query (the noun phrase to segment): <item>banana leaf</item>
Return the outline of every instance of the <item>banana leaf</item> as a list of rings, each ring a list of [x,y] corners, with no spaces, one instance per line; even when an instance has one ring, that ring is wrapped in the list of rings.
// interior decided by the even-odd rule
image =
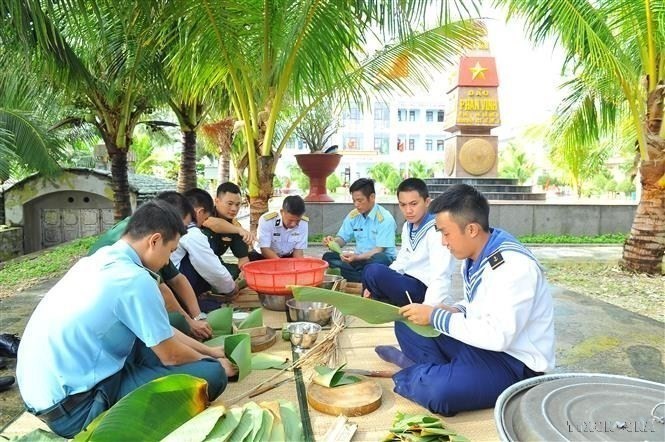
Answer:
[[[243,277],[238,277],[236,280],[236,285],[237,285],[239,290],[241,290],[247,287],[247,283],[245,278]]]
[[[249,414],[252,422],[252,427],[250,432],[245,439],[250,442],[255,440],[257,436],[261,429],[262,420],[263,414],[263,409],[254,402],[247,402],[243,407],[245,410],[245,414]]]
[[[421,436],[436,435],[440,435],[447,436],[456,435],[456,431],[450,429],[440,428],[424,428],[420,431]]]
[[[341,247],[337,241],[333,241],[335,240],[328,242],[328,245],[327,245],[329,249],[330,250],[337,253],[341,255],[342,254],[342,250]]]
[[[46,431],[42,429],[36,429],[22,436],[15,438],[10,439],[13,442],[65,442],[68,440],[53,433]]]
[[[208,402],[207,391],[207,384],[204,380],[185,374],[174,374],[154,380],[138,388],[120,400],[103,415],[89,435],[88,439],[98,442],[125,440],[160,440],[197,414],[204,410]]]
[[[325,274],[330,275],[341,276],[341,269],[339,268],[327,268]]]
[[[221,406],[213,406],[208,408],[183,424],[164,438],[161,442],[203,442],[212,431],[220,419],[224,419],[224,415],[226,412],[226,407]]]
[[[324,366],[316,366],[315,370],[318,374],[313,378],[313,382],[325,387],[332,388],[343,385],[355,383],[362,380],[357,376],[345,374],[342,369],[347,364],[344,364],[334,369]]]
[[[204,342],[203,342],[206,346],[213,347],[217,347],[224,346],[224,343],[227,337],[232,335],[230,334],[224,334],[226,335],[221,335],[211,339]]]
[[[414,429],[429,427],[443,428],[444,426],[443,422],[439,419],[427,414],[406,414],[401,412],[397,412],[390,431],[395,432],[402,432]]]
[[[251,371],[251,337],[247,334],[237,334],[233,335],[227,336],[224,342],[224,349],[226,357],[238,367],[238,379],[239,381],[245,378]]]
[[[284,428],[285,436],[284,440],[289,441],[303,441],[303,432],[302,423],[298,411],[296,411],[294,404],[290,402],[280,402],[280,414]]]
[[[233,311],[232,307],[224,307],[211,311],[208,315],[207,320],[213,331],[213,336],[227,335],[232,333],[232,315]]]
[[[285,368],[288,364],[289,359],[285,357],[278,356],[273,354],[265,353],[258,353],[252,355],[251,362],[251,370],[264,370],[273,368],[276,369],[281,369]]]
[[[430,326],[423,326],[417,325],[408,320],[398,313],[398,307],[385,303],[355,295],[351,295],[344,293],[315,287],[299,286],[291,286],[295,299],[299,301],[316,301],[328,303],[333,305],[344,314],[355,316],[371,324],[380,324],[390,322],[399,321],[404,323],[415,332],[426,337],[435,337],[441,333]]]
[[[263,313],[262,315],[263,310],[261,307],[250,312],[249,316],[240,323],[237,328],[240,329],[259,327],[263,326]]]
[[[270,435],[272,429],[274,418],[271,412],[267,410],[263,409],[262,412],[261,422],[259,430],[253,440],[256,442],[262,442],[268,439]]]
[[[247,439],[252,440],[248,438],[253,428],[254,424],[253,417],[250,410],[244,407],[242,408],[243,413],[239,423],[231,436],[228,440],[231,442],[241,442]]]
[[[449,436],[449,438],[450,442],[469,442],[471,441],[467,438],[461,435],[456,435],[458,434]]]
[[[87,442],[90,438],[92,434],[99,424],[104,418],[108,410],[103,412],[90,422],[86,428],[75,436],[73,440],[75,442]]]
[[[279,401],[264,401],[258,404],[267,411],[273,416],[273,420],[271,429],[265,440],[271,442],[281,442],[286,440],[284,425],[283,426],[280,410],[280,405]]]
[[[224,442],[230,439],[231,436],[239,424],[243,414],[243,409],[235,407],[227,411],[223,418],[219,420],[205,440],[207,441]]]

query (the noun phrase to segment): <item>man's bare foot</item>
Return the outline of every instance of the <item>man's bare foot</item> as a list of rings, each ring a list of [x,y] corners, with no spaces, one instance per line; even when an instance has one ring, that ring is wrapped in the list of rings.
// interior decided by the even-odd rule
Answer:
[[[223,367],[226,373],[227,377],[231,377],[237,375],[238,371],[237,367],[226,358],[218,358],[219,361]]]

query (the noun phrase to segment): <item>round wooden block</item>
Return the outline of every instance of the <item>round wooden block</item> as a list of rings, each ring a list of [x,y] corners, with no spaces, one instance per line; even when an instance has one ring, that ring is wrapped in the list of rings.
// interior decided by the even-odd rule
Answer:
[[[379,408],[381,403],[382,389],[380,385],[375,381],[361,376],[363,380],[357,383],[331,388],[324,387],[314,383],[310,383],[307,390],[307,397],[309,405],[316,410],[326,414],[337,416],[340,414],[351,417],[365,415]]]
[[[251,352],[254,353],[262,351],[270,347],[275,344],[276,340],[276,333],[274,329],[267,327],[267,334],[263,335],[251,337]]]

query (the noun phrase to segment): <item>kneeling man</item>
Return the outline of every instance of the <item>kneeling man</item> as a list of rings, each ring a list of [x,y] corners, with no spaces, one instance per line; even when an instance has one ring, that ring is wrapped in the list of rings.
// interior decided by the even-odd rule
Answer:
[[[236,374],[236,368],[226,359],[222,347],[208,347],[172,328],[169,324],[164,302],[159,290],[155,272],[166,265],[181,236],[186,233],[182,220],[171,205],[162,201],[151,201],[142,205],[130,219],[121,239],[114,244],[80,260],[67,273],[45,296],[36,308],[27,325],[18,352],[17,374],[20,392],[28,410],[42,420],[57,434],[69,438],[77,434],[95,418],[133,390],[155,379],[171,374],[188,374],[208,381],[208,398],[213,401],[226,387],[227,377]]]

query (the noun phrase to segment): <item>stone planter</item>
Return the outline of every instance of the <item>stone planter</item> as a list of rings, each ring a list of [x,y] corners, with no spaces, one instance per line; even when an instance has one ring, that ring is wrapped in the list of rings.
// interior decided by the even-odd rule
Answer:
[[[310,179],[310,185],[309,194],[303,199],[307,202],[330,202],[335,201],[327,193],[326,182],[326,178],[333,173],[340,162],[341,158],[341,154],[313,153],[308,154],[303,154],[295,155],[297,163],[303,172]]]

